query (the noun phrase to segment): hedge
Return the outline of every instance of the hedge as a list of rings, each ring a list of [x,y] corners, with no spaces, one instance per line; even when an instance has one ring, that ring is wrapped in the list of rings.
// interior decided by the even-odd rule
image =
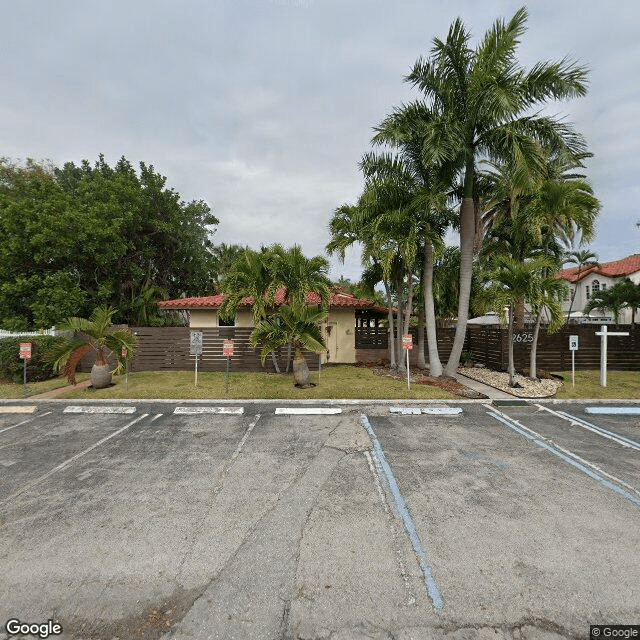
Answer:
[[[18,383],[23,382],[23,362],[19,355],[19,344],[25,342],[30,342],[32,346],[32,357],[27,362],[27,381],[31,382],[47,380],[56,377],[52,364],[47,357],[48,352],[56,345],[65,339],[59,337],[44,335],[43,336],[13,337],[0,339],[0,379]]]

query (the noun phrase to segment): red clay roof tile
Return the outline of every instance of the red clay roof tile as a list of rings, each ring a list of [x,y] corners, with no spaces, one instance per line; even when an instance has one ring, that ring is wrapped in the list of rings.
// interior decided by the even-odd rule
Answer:
[[[574,267],[561,271],[557,276],[570,282],[581,280],[589,274],[596,274],[611,277],[624,277],[636,272],[640,271],[640,254],[634,254],[623,259],[598,265],[581,270],[578,275],[578,268]]]

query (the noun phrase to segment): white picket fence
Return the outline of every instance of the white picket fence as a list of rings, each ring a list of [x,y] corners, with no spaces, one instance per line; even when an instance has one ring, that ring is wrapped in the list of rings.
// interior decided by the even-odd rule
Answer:
[[[32,332],[12,332],[0,329],[0,339],[4,338],[13,337],[24,337],[46,335],[55,336],[55,327],[52,327],[49,329]]]

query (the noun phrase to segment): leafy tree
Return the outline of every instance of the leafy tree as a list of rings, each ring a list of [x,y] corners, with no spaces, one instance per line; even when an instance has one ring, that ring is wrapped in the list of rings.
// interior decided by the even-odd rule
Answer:
[[[234,264],[249,247],[244,247],[238,244],[230,244],[222,243],[211,248],[211,270],[214,283],[214,290],[219,293],[222,292],[224,279],[231,270]]]
[[[50,326],[69,316],[84,316],[99,305],[114,307],[117,322],[133,322],[141,304],[135,299],[151,287],[164,290],[169,297],[197,294],[210,285],[210,230],[218,222],[203,201],[182,202],[178,193],[166,186],[166,178],[156,173],[153,167],[142,162],[138,173],[124,157],[111,168],[101,155],[93,166],[84,160],[79,166],[69,162],[60,168],[28,161],[23,167],[0,160],[0,325],[10,329]]]
[[[598,265],[598,256],[592,251],[585,249],[577,249],[566,253],[565,262],[567,264],[575,264],[577,267],[575,284],[572,288],[570,304],[567,314],[567,323],[570,318],[577,289],[580,274],[587,269]]]

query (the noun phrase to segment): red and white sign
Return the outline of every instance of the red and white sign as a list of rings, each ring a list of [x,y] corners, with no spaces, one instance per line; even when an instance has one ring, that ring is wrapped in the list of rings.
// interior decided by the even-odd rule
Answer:
[[[223,356],[225,357],[229,357],[233,355],[234,351],[234,341],[232,340],[224,340],[223,343]]]
[[[121,349],[121,357],[126,358],[127,354],[127,348],[124,346],[122,346]]]
[[[32,343],[20,343],[20,347],[19,356],[22,359],[30,359],[31,357],[31,353]]]
[[[404,350],[411,350],[413,347],[413,342],[412,335],[410,334],[403,334],[402,345]]]

